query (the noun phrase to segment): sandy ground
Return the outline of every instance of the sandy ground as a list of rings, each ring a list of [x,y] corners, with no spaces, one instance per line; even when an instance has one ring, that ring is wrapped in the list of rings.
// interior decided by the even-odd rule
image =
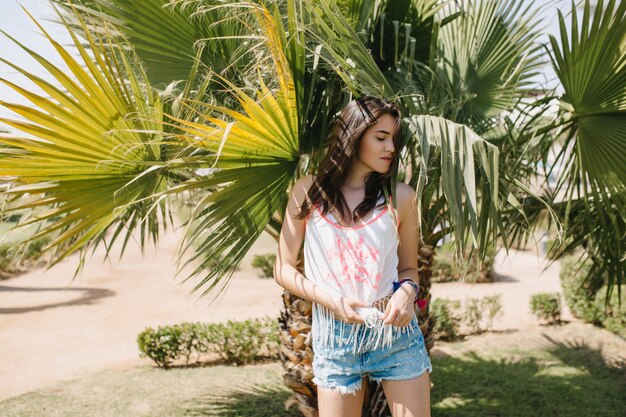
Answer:
[[[267,235],[263,235],[253,247],[221,298],[209,305],[210,297],[200,297],[200,292],[190,294],[195,282],[180,283],[184,275],[174,278],[174,264],[179,234],[171,233],[163,236],[157,249],[151,248],[142,256],[138,248],[131,245],[120,262],[117,256],[111,261],[104,261],[103,251],[98,251],[88,262],[82,273],[71,283],[78,257],[71,257],[46,272],[41,268],[0,283],[0,400],[35,390],[52,383],[106,368],[124,368],[148,363],[148,359],[139,359],[136,336],[145,328],[188,321],[219,322],[265,316],[277,316],[282,306],[281,289],[272,279],[260,279],[250,265],[253,254],[276,252],[276,243]],[[487,284],[444,283],[433,284],[432,296],[461,299],[501,293],[505,309],[503,317],[495,322],[494,330],[520,330],[539,326],[529,309],[529,298],[532,293],[559,291],[558,264],[541,273],[542,265],[536,256],[525,252],[512,252],[508,259],[501,252],[496,259],[496,283]],[[571,319],[567,309],[563,317],[567,320]]]

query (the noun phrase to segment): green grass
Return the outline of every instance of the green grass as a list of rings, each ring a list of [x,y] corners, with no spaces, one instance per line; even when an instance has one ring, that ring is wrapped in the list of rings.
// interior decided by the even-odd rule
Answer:
[[[479,352],[465,349],[462,342],[449,345],[454,355],[434,355],[432,380],[434,384],[431,394],[433,417],[460,417],[469,416],[492,417],[526,417],[549,416],[585,417],[622,416],[626,405],[623,394],[626,390],[626,377],[624,369],[605,363],[600,352],[584,344],[557,341],[546,337],[550,342],[542,348],[483,349]],[[127,370],[106,370],[0,402],[0,414],[14,417],[27,416],[91,416],[151,416],[155,417],[210,416],[234,417],[239,416],[271,417],[299,415],[294,409],[287,413],[282,405],[291,393],[282,385],[282,365],[278,362],[237,367],[219,366],[164,370],[144,366]]]
[[[144,366],[126,370],[108,370],[94,373],[82,378],[58,384],[45,389],[0,402],[0,416],[17,417],[21,416],[70,417],[139,416],[162,417],[187,416],[256,416],[260,417],[287,416],[299,416],[294,410],[286,414],[283,404],[290,394],[281,383],[281,363],[274,362],[240,367],[220,366],[190,368],[177,368],[165,370]]]
[[[626,405],[624,394],[626,387],[624,371],[605,364],[600,353],[583,345],[570,345],[557,342],[546,350],[516,350],[491,351],[488,356],[472,351],[457,357],[448,357],[433,361],[433,389],[431,395],[433,417],[498,416],[509,417],[554,416],[580,417],[587,416],[623,416]]]

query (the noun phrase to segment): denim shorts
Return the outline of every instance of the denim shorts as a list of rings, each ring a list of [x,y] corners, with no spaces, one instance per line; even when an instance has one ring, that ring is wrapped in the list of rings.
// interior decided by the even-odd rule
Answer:
[[[427,370],[432,374],[432,366],[425,347],[424,338],[415,315],[409,325],[413,331],[408,331],[402,334],[392,342],[391,346],[381,347],[370,351],[354,354],[350,348],[344,347],[331,349],[319,347],[313,339],[313,346],[314,356],[312,365],[314,374],[313,382],[320,388],[332,389],[344,394],[354,394],[361,388],[363,376],[368,376],[370,380],[406,380],[415,378],[423,374]],[[335,319],[335,339],[340,337],[340,323],[339,319]],[[359,331],[372,331],[368,328],[363,327]]]

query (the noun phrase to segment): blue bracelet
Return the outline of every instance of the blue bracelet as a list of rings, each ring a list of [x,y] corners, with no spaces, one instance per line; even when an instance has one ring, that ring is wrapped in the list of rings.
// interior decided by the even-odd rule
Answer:
[[[417,303],[419,294],[419,287],[412,279],[408,278],[404,278],[397,282],[393,282],[393,291],[394,293],[399,289],[401,285],[407,282],[411,285],[412,285],[415,290],[416,294],[415,298],[414,303]]]

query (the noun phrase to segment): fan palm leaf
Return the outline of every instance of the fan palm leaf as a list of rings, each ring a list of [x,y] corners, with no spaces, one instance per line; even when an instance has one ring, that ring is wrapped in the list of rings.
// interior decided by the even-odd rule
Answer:
[[[541,47],[537,41],[540,33],[536,20],[537,14],[542,10],[534,2],[490,0],[475,2],[469,1],[460,1],[460,16],[441,28],[432,60],[436,64],[437,82],[434,87],[448,92],[448,95],[428,94],[431,98],[438,98],[439,102],[431,102],[429,108],[442,110],[441,115],[457,122],[469,125],[481,133],[492,125],[492,119],[503,113],[512,111],[531,88],[531,78],[537,75],[537,69],[542,64]],[[446,14],[450,15],[458,9],[453,5],[448,5]]]
[[[299,158],[298,129],[298,107],[292,71],[284,52],[287,48],[280,26],[278,10],[273,14],[260,5],[254,10],[268,50],[272,58],[277,79],[277,89],[275,94],[268,88],[260,74],[256,100],[225,78],[218,76],[238,100],[243,111],[239,112],[222,106],[206,104],[207,109],[225,116],[227,120],[203,113],[197,115],[199,120],[193,121],[172,117],[181,131],[180,140],[186,140],[212,155],[211,165],[214,170],[209,175],[171,188],[168,192],[214,189],[212,193],[201,200],[195,208],[187,227],[181,255],[194,244],[194,253],[183,261],[182,256],[179,263],[183,267],[199,260],[189,278],[202,274],[203,278],[192,291],[205,287],[202,296],[211,293],[216,297],[220,295],[238,264],[284,202],[289,184],[293,181]],[[212,291],[219,284],[223,284],[218,292]]]
[[[157,96],[141,86],[147,82],[141,73],[121,49],[115,54],[107,54],[104,44],[87,35],[88,53],[71,28],[66,26],[80,55],[80,60],[75,58],[49,35],[33,18],[50,45],[63,60],[69,71],[56,66],[3,31],[6,36],[38,62],[54,79],[56,86],[1,57],[0,60],[25,76],[49,96],[39,95],[4,79],[0,80],[32,103],[34,107],[2,102],[2,106],[19,115],[22,119],[2,118],[0,121],[22,132],[26,135],[5,134],[0,137],[0,142],[11,146],[12,150],[0,149],[0,175],[11,179],[7,194],[14,198],[8,210],[34,209],[34,214],[23,225],[37,223],[43,227],[32,239],[43,235],[57,234],[48,247],[58,250],[52,266],[78,249],[104,241],[106,231],[113,231],[107,247],[126,229],[124,247],[135,230],[139,230],[142,248],[147,236],[157,240],[159,227],[167,215],[167,207],[164,201],[137,201],[164,189],[166,179],[157,173],[161,165],[160,145],[163,141],[161,125],[161,104]]]
[[[572,169],[565,180],[570,184],[591,182],[591,187],[614,187],[623,188],[626,184],[626,3],[611,0],[606,3],[599,1],[593,17],[590,8],[590,3],[586,0],[580,26],[576,8],[572,4],[571,31],[569,35],[563,15],[559,11],[560,39],[550,36],[552,48],[551,58],[556,72],[565,92],[559,103],[569,121],[563,128],[567,135],[564,147],[572,147]]]
[[[419,146],[420,154],[420,172],[417,178],[417,190],[418,200],[426,203],[421,205],[420,211],[431,211],[428,205],[433,202],[434,195],[440,193],[445,198],[446,210],[441,205],[436,211],[438,217],[444,216],[437,221],[441,224],[448,223],[448,231],[454,231],[457,252],[460,256],[466,246],[468,233],[474,248],[479,248],[483,256],[489,245],[494,243],[497,236],[505,233],[499,212],[502,205],[499,200],[500,193],[499,149],[485,141],[468,127],[436,116],[417,115],[411,117],[408,126],[418,139],[412,146]],[[419,219],[429,219],[420,213]],[[433,231],[432,227],[426,231]]]
[[[200,61],[211,70],[227,77],[232,81],[239,81],[257,57],[253,48],[248,45],[255,36],[250,25],[251,16],[244,7],[223,7],[228,3],[221,0],[206,1],[148,0],[137,2],[122,0],[52,0],[68,12],[67,19],[81,31],[81,25],[77,22],[78,17],[90,23],[89,29],[96,34],[108,36],[113,32],[128,41],[145,66],[148,77],[152,85],[159,86],[180,80],[187,80],[199,54]]]

